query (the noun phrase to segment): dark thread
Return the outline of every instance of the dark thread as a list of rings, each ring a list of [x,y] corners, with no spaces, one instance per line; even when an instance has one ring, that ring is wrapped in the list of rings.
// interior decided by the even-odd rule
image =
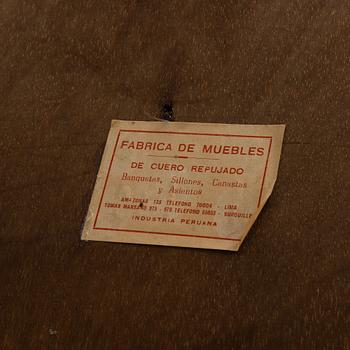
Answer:
[[[166,120],[169,121],[175,121],[175,117],[174,115],[172,103],[171,102],[169,103],[164,103],[161,110],[160,119]]]

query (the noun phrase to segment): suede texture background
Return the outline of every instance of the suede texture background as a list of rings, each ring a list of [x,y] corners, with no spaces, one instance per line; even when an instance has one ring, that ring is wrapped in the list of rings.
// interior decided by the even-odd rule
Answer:
[[[338,0],[204,1],[2,0],[0,4],[0,148],[1,152],[0,233],[0,349],[350,349],[349,158],[350,105],[349,88],[350,21],[349,2]],[[272,195],[238,253],[216,251],[80,241],[81,227],[88,207],[111,119],[154,120],[165,103],[172,103],[176,121],[264,124],[287,124],[278,179]]]

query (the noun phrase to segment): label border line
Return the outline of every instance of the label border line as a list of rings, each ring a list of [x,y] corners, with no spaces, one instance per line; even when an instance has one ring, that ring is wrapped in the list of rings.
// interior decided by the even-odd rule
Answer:
[[[193,238],[225,240],[236,241],[241,241],[241,239],[237,238],[206,236],[199,235],[185,234],[162,232],[147,231],[112,228],[106,228],[96,227],[97,222],[101,207],[101,206],[106,189],[110,173],[115,156],[118,143],[120,136],[122,132],[150,133],[157,133],[181,135],[185,135],[216,136],[232,137],[251,138],[257,138],[270,139],[268,153],[264,170],[261,187],[259,195],[258,204],[258,208],[259,208],[261,201],[267,170],[270,154],[273,136],[244,135],[226,134],[203,133],[189,132],[159,131],[147,130],[117,129],[119,130],[113,150],[112,156],[109,165],[105,181],[99,203],[98,208],[94,222],[93,227],[94,230],[120,231],[124,232],[133,233],[156,234],[177,236]]]

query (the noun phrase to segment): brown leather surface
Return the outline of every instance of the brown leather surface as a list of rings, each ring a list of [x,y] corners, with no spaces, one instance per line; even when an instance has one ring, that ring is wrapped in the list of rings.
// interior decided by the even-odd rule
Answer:
[[[0,90],[1,146],[0,349],[350,349],[349,236],[349,128],[350,106],[349,89],[350,17],[348,1],[321,1],[309,0],[287,1],[100,1],[60,0],[32,1],[5,0],[0,3]],[[287,124],[278,182],[271,198],[238,253],[80,241],[80,231],[89,202],[111,119],[153,120],[165,102],[173,103],[176,120],[233,123]]]

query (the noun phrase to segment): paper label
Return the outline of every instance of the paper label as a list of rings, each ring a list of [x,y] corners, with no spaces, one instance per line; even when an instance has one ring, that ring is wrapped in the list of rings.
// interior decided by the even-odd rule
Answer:
[[[82,234],[82,240],[92,240],[204,248],[213,249],[238,250],[242,242],[271,193],[276,179],[285,125],[264,126],[260,125],[230,125],[222,124],[125,121],[116,120],[112,123]]]

